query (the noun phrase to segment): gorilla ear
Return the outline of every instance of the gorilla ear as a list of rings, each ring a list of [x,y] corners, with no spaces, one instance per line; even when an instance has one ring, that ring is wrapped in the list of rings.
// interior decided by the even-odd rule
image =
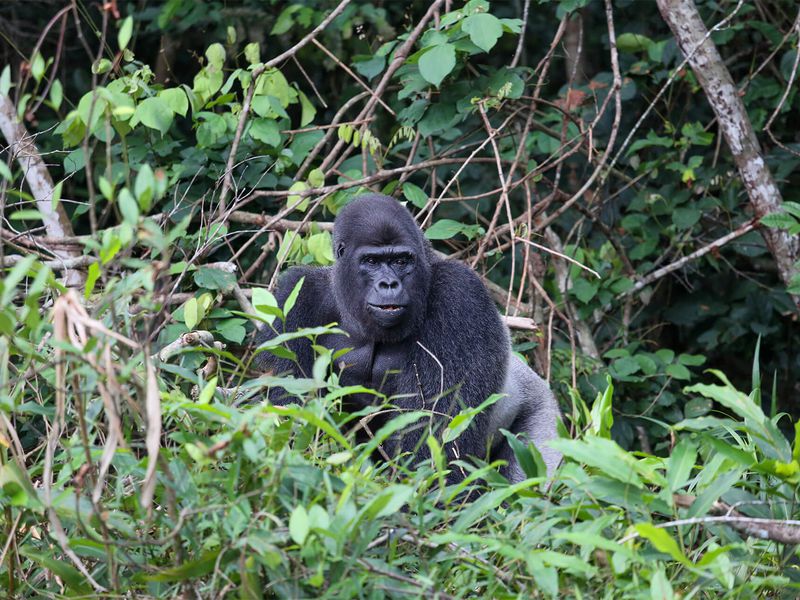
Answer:
[[[342,258],[345,248],[345,244],[340,242],[337,247],[336,250],[336,258]]]

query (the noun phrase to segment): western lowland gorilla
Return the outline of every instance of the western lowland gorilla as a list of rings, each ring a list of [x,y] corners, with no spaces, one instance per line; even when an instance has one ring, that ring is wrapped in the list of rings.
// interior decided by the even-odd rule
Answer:
[[[489,294],[477,275],[463,263],[437,258],[411,214],[392,197],[370,194],[358,197],[340,211],[334,225],[333,243],[336,261],[333,267],[292,267],[281,277],[275,297],[281,306],[301,278],[305,278],[295,304],[284,322],[262,327],[255,339],[260,345],[280,333],[335,323],[349,335],[331,334],[320,337],[316,343],[337,351],[351,348],[336,361],[341,385],[361,385],[384,393],[397,411],[428,410],[432,416],[404,430],[383,444],[384,451],[392,455],[407,453],[417,461],[431,457],[425,440],[432,429],[441,443],[441,431],[460,411],[477,407],[493,394],[504,393],[504,397],[475,416],[465,431],[443,446],[449,469],[448,482],[462,481],[465,471],[451,462],[470,456],[508,461],[502,472],[513,483],[526,477],[509,444],[499,430],[505,429],[538,446],[549,473],[558,465],[560,454],[543,443],[555,437],[560,413],[548,385],[519,358],[511,353],[510,336]],[[309,377],[316,357],[310,339],[300,337],[287,343],[296,361],[263,350],[256,357],[257,367],[273,373]],[[349,398],[348,410],[357,410],[374,401],[373,395],[361,394]],[[298,401],[279,388],[270,390],[269,399],[278,405]]]

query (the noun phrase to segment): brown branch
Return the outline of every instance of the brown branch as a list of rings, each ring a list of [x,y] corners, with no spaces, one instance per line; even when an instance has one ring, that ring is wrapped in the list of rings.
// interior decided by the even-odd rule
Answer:
[[[729,242],[734,240],[750,232],[757,228],[758,224],[756,220],[749,220],[735,230],[699,249],[671,263],[652,272],[641,279],[631,288],[620,294],[617,298],[621,298],[638,292],[648,285],[672,272],[681,268],[691,261],[695,260],[707,254],[720,248]]]

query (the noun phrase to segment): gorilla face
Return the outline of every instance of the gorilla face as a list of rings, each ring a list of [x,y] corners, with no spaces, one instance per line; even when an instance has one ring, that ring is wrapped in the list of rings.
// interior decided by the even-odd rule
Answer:
[[[354,259],[358,265],[359,278],[365,292],[366,311],[378,326],[384,328],[392,328],[402,323],[411,303],[409,288],[413,283],[416,253],[410,246],[363,246],[355,251]]]
[[[334,244],[337,259],[334,268],[334,287],[337,306],[343,318],[341,325],[351,334],[375,341],[390,342],[400,341],[414,334],[424,318],[430,284],[430,269],[429,248],[420,230],[410,213],[391,197],[377,195],[369,195],[358,198],[345,207],[337,217],[334,229]]]

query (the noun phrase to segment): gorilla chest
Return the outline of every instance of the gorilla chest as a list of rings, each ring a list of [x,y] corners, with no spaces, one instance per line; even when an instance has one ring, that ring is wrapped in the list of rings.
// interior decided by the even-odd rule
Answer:
[[[353,348],[337,360],[337,370],[341,373],[340,382],[344,385],[362,385],[389,394],[395,393],[393,382],[396,375],[404,371],[407,367],[410,352],[408,343],[388,344],[376,342],[360,344],[354,344],[352,338],[344,338],[336,347],[341,348],[349,347]]]

